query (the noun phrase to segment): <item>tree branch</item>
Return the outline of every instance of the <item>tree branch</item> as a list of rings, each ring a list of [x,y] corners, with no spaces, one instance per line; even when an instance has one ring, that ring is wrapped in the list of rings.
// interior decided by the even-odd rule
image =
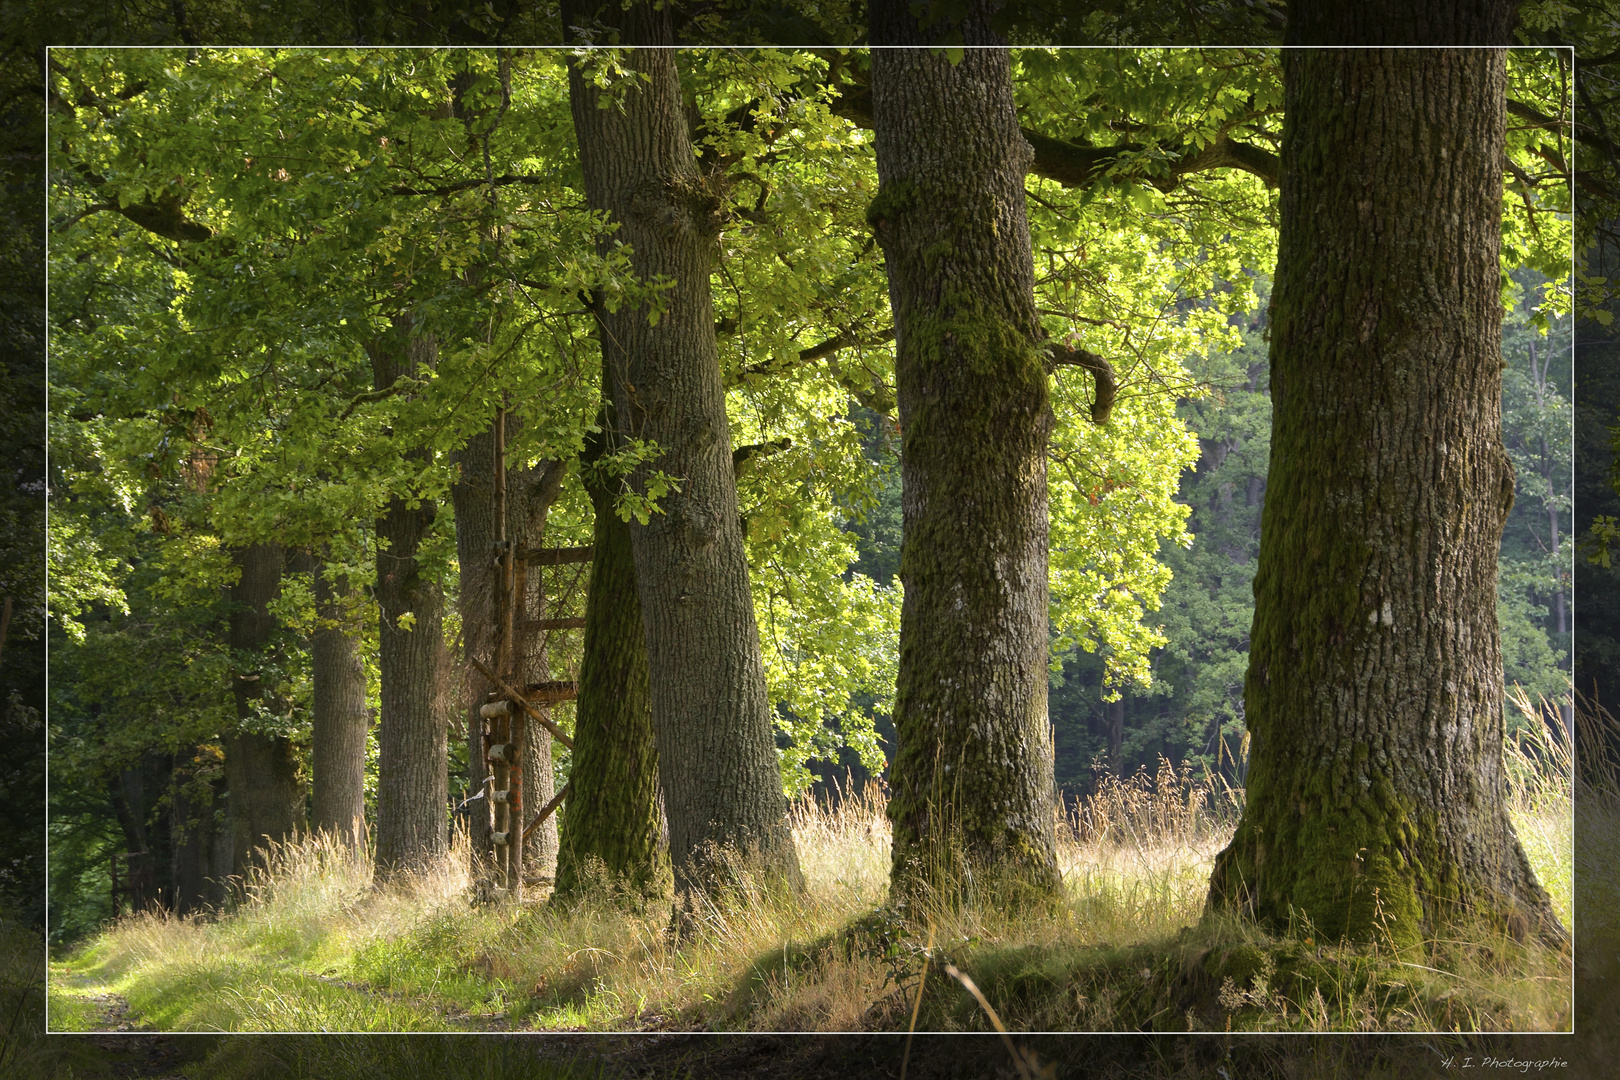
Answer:
[[[790,360],[782,361],[773,359],[742,367],[725,380],[727,389],[741,384],[749,375],[769,375],[796,364],[810,363],[833,355],[844,348],[861,346],[872,347],[892,341],[896,335],[891,326],[863,340],[852,331],[845,331],[815,345],[803,349]],[[892,411],[896,404],[891,395],[883,391],[874,391],[870,385],[863,385],[833,365],[833,374],[838,383],[860,403],[876,412],[886,415]]]
[[[1050,374],[1056,367],[1069,365],[1082,367],[1094,376],[1096,383],[1096,395],[1090,411],[1092,422],[1098,426],[1107,422],[1116,398],[1117,386],[1115,375],[1110,363],[1102,357],[1086,350],[1072,348],[1056,343],[1047,345],[1047,369]]]
[[[1508,97],[1506,104],[1507,112],[1522,119],[1531,121],[1533,125],[1557,132],[1568,132],[1568,122],[1545,114],[1526,103]]]
[[[368,391],[358,394],[351,400],[338,419],[338,423],[344,423],[360,405],[377,402],[419,385],[419,381],[406,376],[400,376],[393,384],[386,388]]]
[[[1031,172],[1071,188],[1090,186],[1105,178],[1109,167],[1121,156],[1146,149],[1137,143],[1103,147],[1060,140],[1021,126],[1020,130],[1035,152]],[[1168,148],[1179,154],[1166,177],[1138,177],[1165,192],[1176,189],[1184,175],[1224,167],[1235,168],[1259,177],[1270,188],[1279,185],[1279,159],[1268,150],[1223,136],[1201,149]],[[873,127],[869,87],[846,87],[831,109],[836,114],[867,130]]]
[[[792,445],[792,440],[789,436],[774,441],[737,447],[733,452],[733,462],[734,474],[740,476],[749,461],[755,457],[768,455],[789,449]]]
[[[401,185],[391,189],[391,194],[411,196],[443,196],[471,189],[489,186],[503,186],[514,184],[541,185],[549,182],[546,178],[527,175],[507,174],[496,178],[491,181],[483,179],[470,179],[423,189],[419,189]]]

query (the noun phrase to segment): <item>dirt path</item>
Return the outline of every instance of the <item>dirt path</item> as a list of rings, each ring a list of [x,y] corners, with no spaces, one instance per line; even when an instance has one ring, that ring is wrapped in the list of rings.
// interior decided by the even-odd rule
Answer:
[[[95,1003],[99,1011],[93,1030],[99,1032],[132,1032],[153,1030],[137,1022],[131,1010],[128,1002],[122,995],[112,992],[88,995],[87,999]]]

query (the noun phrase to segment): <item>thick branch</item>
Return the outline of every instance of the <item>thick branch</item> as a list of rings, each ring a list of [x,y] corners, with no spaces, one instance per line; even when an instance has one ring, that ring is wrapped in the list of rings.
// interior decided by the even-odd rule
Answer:
[[[419,381],[402,375],[390,386],[382,389],[363,392],[353,397],[338,419],[339,424],[346,421],[356,408],[363,404],[372,403],[383,400],[400,392],[421,385]]]
[[[793,440],[787,436],[774,441],[737,447],[733,452],[733,466],[735,474],[740,475],[749,461],[754,457],[772,454],[791,448]]]
[[[1060,366],[1072,365],[1082,367],[1094,376],[1096,383],[1096,395],[1090,411],[1093,423],[1099,425],[1106,423],[1115,401],[1117,386],[1115,375],[1110,363],[1104,358],[1086,350],[1076,349],[1054,343],[1047,347],[1047,368],[1049,372]]]
[[[1136,143],[1101,147],[1055,139],[1022,126],[1020,130],[1035,152],[1030,172],[1068,187],[1087,187],[1106,178],[1107,171],[1119,157],[1146,149]],[[1236,168],[1259,177],[1268,187],[1277,187],[1279,175],[1278,158],[1268,150],[1223,136],[1202,149],[1181,148],[1167,176],[1137,177],[1166,192],[1176,189],[1184,175],[1225,167]],[[869,87],[844,87],[843,94],[833,105],[834,113],[865,129],[873,128]]]
[[[212,238],[215,234],[211,228],[188,218],[182,211],[187,198],[173,191],[154,199],[148,199],[126,206],[119,205],[116,198],[95,205],[63,224],[64,229],[90,214],[102,210],[113,210],[150,232],[168,239],[180,242],[198,242]],[[81,162],[74,162],[73,169],[99,194],[105,194],[106,179]]]
[[[1531,121],[1533,125],[1557,132],[1567,132],[1568,122],[1545,114],[1525,103],[1509,97],[1506,101],[1506,107],[1509,114]]]

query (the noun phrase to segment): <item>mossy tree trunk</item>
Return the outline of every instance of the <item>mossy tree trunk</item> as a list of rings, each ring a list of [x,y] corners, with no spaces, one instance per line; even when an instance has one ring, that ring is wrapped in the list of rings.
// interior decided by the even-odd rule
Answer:
[[[431,499],[391,498],[377,524],[378,545],[375,596],[379,610],[379,671],[381,687],[375,854],[381,878],[394,870],[422,867],[447,849],[447,725],[443,707],[448,662],[442,635],[443,592],[437,578],[422,565],[418,551],[434,525],[437,507]],[[402,317],[387,335],[367,345],[377,390],[389,389],[400,377],[415,377],[437,360],[433,337],[415,332],[409,317]],[[427,450],[413,450],[408,456],[425,464]]]
[[[1018,127],[1006,48],[968,48],[954,65],[944,50],[875,47],[871,61],[879,191],[868,213],[886,257],[896,327],[904,533],[900,571],[904,592],[895,719],[899,751],[891,768],[894,888],[908,891],[923,874],[958,881],[963,870],[993,870],[1046,894],[1058,886],[1053,840],[1053,761],[1047,713],[1048,628],[1046,446],[1052,420],[1037,317],[1023,179],[1033,156]],[[882,46],[930,44],[903,2],[872,6],[872,41]],[[968,46],[1000,45],[987,26],[994,5],[974,3],[960,29]]]
[[[312,777],[312,827],[353,843],[365,835],[364,790],[367,733],[370,721],[365,670],[360,653],[353,592],[346,578],[329,563],[323,563],[315,571],[314,594],[318,624],[311,641],[312,707],[311,767]]]
[[[278,624],[267,608],[279,593],[286,555],[281,544],[261,543],[234,549],[231,555],[241,575],[231,589],[228,637],[234,660],[233,687],[239,728],[226,739],[225,766],[232,847],[232,874],[242,874],[251,864],[255,851],[269,842],[287,840],[305,825],[304,796],[299,780],[297,750],[286,735],[263,733],[259,710],[267,704],[276,709],[273,639]]]
[[[630,476],[642,492],[653,469],[678,479],[645,524],[632,522],[630,532],[648,655],[649,689],[675,874],[682,891],[707,884],[707,852],[720,845],[753,850],[791,881],[798,880],[744,551],[709,283],[722,204],[697,170],[672,50],[669,8],[609,4],[565,11],[568,27],[608,26],[630,50],[623,60],[628,76],[604,91],[574,62],[570,68],[571,100],[588,202],[619,225],[613,239],[631,247],[634,271],[643,281],[661,276],[674,283],[660,294],[661,314],[655,325],[642,304],[596,310],[621,434],[657,443],[662,455]]]
[[[615,514],[613,486],[589,468],[605,454],[615,426],[612,409],[608,404],[582,458],[585,481],[595,512],[592,562],[570,777],[570,796],[561,828],[556,894],[567,900],[590,888],[597,873],[632,899],[660,897],[668,892],[668,859],[659,846],[661,830],[658,800],[658,758],[649,702],[648,663],[628,524]]]
[[[1563,934],[1518,842],[1504,806],[1502,666],[1496,608],[1497,558],[1515,481],[1501,437],[1499,247],[1504,141],[1505,54],[1499,49],[1299,49],[1285,53],[1286,117],[1282,150],[1281,237],[1270,316],[1273,434],[1255,589],[1256,605],[1245,699],[1251,746],[1245,815],[1230,846],[1216,859],[1210,907],[1242,910],[1280,927],[1304,915],[1322,936],[1415,943],[1459,905],[1485,912],[1516,930]],[[1347,5],[1337,22],[1318,11],[1304,26],[1333,26],[1337,41],[1382,40],[1388,29]],[[1490,33],[1463,19],[1444,41],[1491,41]]]

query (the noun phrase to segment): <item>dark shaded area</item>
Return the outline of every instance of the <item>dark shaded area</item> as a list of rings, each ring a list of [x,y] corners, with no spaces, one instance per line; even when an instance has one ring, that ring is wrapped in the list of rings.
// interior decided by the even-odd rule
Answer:
[[[0,912],[37,926],[44,919],[44,746],[45,676],[44,637],[44,345],[43,206],[40,196],[44,139],[39,57],[9,41],[0,64],[0,462],[5,462],[0,484],[0,714],[0,779],[6,796],[0,799]]]
[[[1616,490],[1614,428],[1620,421],[1620,322],[1606,327],[1589,318],[1576,323],[1574,358],[1575,441],[1575,535],[1581,539],[1598,517],[1620,517],[1620,494]],[[1611,559],[1608,567],[1591,559],[1595,553],[1589,544],[1577,556],[1575,567],[1575,684],[1578,692],[1612,709],[1620,691],[1620,560]],[[1612,276],[1620,272],[1620,252],[1607,245],[1595,254],[1592,276]]]

